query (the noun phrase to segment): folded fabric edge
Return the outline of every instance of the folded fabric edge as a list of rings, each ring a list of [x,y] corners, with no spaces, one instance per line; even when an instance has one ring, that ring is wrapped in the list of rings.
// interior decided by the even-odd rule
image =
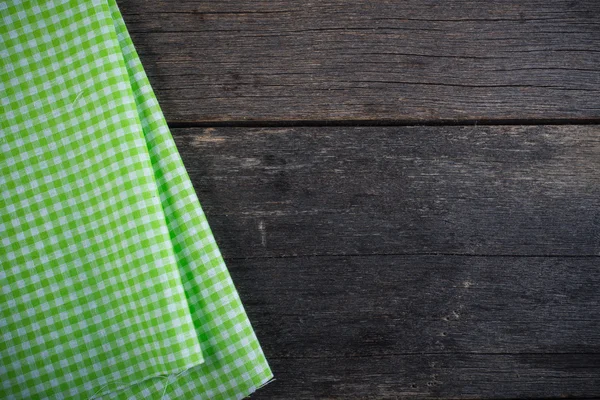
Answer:
[[[88,400],[98,399],[107,395],[114,396],[130,388],[152,381],[160,380],[165,382],[163,392],[161,398],[163,397],[170,384],[174,382],[179,377],[190,370],[203,364],[205,360],[201,350],[200,342],[198,340],[198,346],[200,350],[195,349],[198,361],[187,363],[183,367],[162,372],[154,373],[139,379],[134,380],[127,382],[116,380],[108,382],[96,390]],[[119,33],[116,25],[112,25],[110,30],[110,34],[119,45],[122,51],[121,43],[118,36]],[[111,4],[107,1],[106,5],[109,16],[114,13],[113,4],[116,8],[116,3]],[[120,54],[120,61],[129,74],[129,68],[125,59],[124,55]],[[141,114],[138,119],[142,132],[144,129]],[[133,98],[135,98],[132,86],[131,91]],[[116,24],[118,21],[112,21]],[[131,85],[131,81],[127,82]],[[183,288],[183,282],[181,284]]]
[[[163,396],[171,383],[188,371],[203,364],[205,360],[201,350],[200,342],[198,340],[198,349],[193,350],[197,353],[196,358],[198,361],[190,362],[179,368],[151,374],[142,378],[129,381],[114,380],[106,383],[96,390],[88,400],[97,399],[109,395],[117,395],[127,389],[153,381],[159,380],[165,382],[164,387]],[[113,25],[110,30],[110,34],[119,45],[122,51],[122,44],[119,40],[117,26]],[[119,61],[129,74],[129,68],[125,59],[124,55],[120,54]],[[115,11],[109,1],[106,4],[109,15],[113,14]],[[145,129],[142,122],[143,118],[139,114],[138,122],[142,131]],[[133,98],[135,98],[132,86],[131,91]],[[112,21],[116,24],[118,21]],[[183,282],[180,282],[182,286],[183,288]],[[117,3],[113,3],[115,7]],[[131,85],[131,81],[127,82]]]
[[[176,172],[176,177],[185,180],[179,184],[188,187],[190,200],[197,212],[203,216],[200,205],[180,158],[168,128],[132,42],[115,0],[107,0],[123,56],[138,109],[139,116],[148,145],[159,186],[163,185],[165,176]],[[222,366],[215,364],[216,370],[209,371],[214,361],[211,357],[202,365],[197,365],[187,371],[172,374],[166,379],[163,391],[163,398],[169,389],[181,393],[177,388],[177,379],[190,372],[189,378],[198,383],[185,385],[189,395],[201,395],[194,390],[201,386],[200,381],[206,381],[199,375],[199,368],[207,373],[225,376],[236,381],[235,387],[226,389],[226,393],[219,391],[213,392],[217,397],[242,399],[273,381],[273,375],[252,328],[215,243],[213,251],[208,255],[219,261],[218,265],[207,265],[215,274],[223,275],[224,285],[230,286],[234,293],[230,294],[231,298],[222,302],[219,307],[230,305],[228,315],[234,311],[236,316],[242,315],[244,319],[243,328],[242,342],[250,343],[246,349],[251,351],[250,357],[243,357],[246,363],[249,359],[255,360],[251,368],[248,364],[242,369],[243,373],[237,378],[231,377],[232,372],[226,372],[227,368],[219,371]],[[166,207],[171,212],[178,206],[162,197],[174,193],[161,193],[161,200],[166,213]],[[210,228],[202,218],[201,228],[205,238],[209,237],[214,242]],[[198,306],[197,301],[192,304],[188,302],[200,293],[198,293],[187,300],[192,314]],[[179,229],[176,235],[193,236],[194,228],[189,232],[182,233]],[[211,355],[215,349],[210,347],[206,350],[201,339],[202,352],[208,351]],[[203,337],[208,333],[201,328],[197,333]],[[140,388],[144,393],[143,397],[150,395],[147,388]],[[160,389],[160,384],[155,383],[153,393]],[[181,246],[182,242],[177,242],[173,236],[174,246]],[[163,153],[169,148],[174,149],[172,154]],[[174,191],[182,194],[187,191],[178,188]],[[167,187],[166,192],[170,191],[173,187]],[[142,383],[146,384],[151,380],[147,380]],[[183,243],[191,243],[185,239]],[[212,395],[210,391],[204,394]],[[202,238],[196,238],[202,242]]]

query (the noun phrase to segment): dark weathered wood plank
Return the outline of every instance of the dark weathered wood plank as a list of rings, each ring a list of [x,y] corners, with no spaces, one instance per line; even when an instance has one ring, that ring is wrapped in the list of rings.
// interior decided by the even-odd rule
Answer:
[[[600,116],[600,50],[600,3],[594,0],[569,1],[543,0],[488,2],[483,5],[477,0],[344,1],[334,0],[311,2],[236,0],[222,1],[163,1],[121,0],[120,4],[133,39],[168,119],[174,121],[390,120],[413,121],[432,120],[595,119]]]
[[[593,126],[503,127],[238,128],[174,129],[174,136],[247,309],[278,380],[260,391],[257,398],[378,398],[382,397],[447,398],[583,397],[600,395],[600,271],[598,267],[600,128]]]
[[[596,258],[421,256],[346,256],[342,257],[308,257],[228,260],[228,265],[265,351],[272,364],[277,380],[258,393],[257,398],[378,398],[382,397],[491,398],[600,396],[600,290],[600,271]]]
[[[270,359],[277,380],[250,397],[260,399],[421,399],[555,399],[561,398],[595,399],[599,397],[600,355],[565,354],[561,355],[537,354],[502,355],[472,354],[449,355],[445,354],[426,354],[355,358],[350,357],[330,358]]]
[[[346,256],[342,257],[302,257],[275,259],[228,260],[228,264],[252,315],[255,327],[269,338],[264,344],[265,350],[273,357],[359,357],[422,353],[600,353],[600,269],[596,258],[572,258],[432,256]]]
[[[255,128],[175,129],[174,134],[182,157],[224,253],[228,258],[337,254],[412,254],[416,253],[597,256],[600,251],[600,128],[595,126],[548,126],[528,127],[493,127]]]

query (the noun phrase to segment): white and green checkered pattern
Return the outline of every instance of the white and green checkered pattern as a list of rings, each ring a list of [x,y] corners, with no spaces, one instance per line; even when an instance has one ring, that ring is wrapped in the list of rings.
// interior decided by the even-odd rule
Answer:
[[[220,254],[114,0],[77,2],[56,0],[40,2],[0,2],[2,25],[0,32],[0,83],[2,115],[0,141],[0,289],[0,398],[240,398],[254,391],[272,376]]]

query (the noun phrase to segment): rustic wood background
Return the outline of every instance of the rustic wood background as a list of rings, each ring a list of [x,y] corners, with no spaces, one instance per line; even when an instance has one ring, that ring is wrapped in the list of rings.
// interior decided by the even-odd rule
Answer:
[[[600,394],[600,1],[517,0],[497,1],[461,0],[352,0],[294,1],[274,0],[164,1],[120,0],[124,17],[169,123],[182,156],[277,380],[259,391],[253,398],[589,398]]]

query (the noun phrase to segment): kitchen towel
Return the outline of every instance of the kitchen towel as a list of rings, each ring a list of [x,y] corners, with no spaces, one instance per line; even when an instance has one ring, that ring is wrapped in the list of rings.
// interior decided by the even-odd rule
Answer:
[[[1,110],[0,131],[0,398],[215,399],[243,398],[271,379],[272,374],[239,299],[162,114],[114,0],[76,1],[0,1],[0,72]]]

